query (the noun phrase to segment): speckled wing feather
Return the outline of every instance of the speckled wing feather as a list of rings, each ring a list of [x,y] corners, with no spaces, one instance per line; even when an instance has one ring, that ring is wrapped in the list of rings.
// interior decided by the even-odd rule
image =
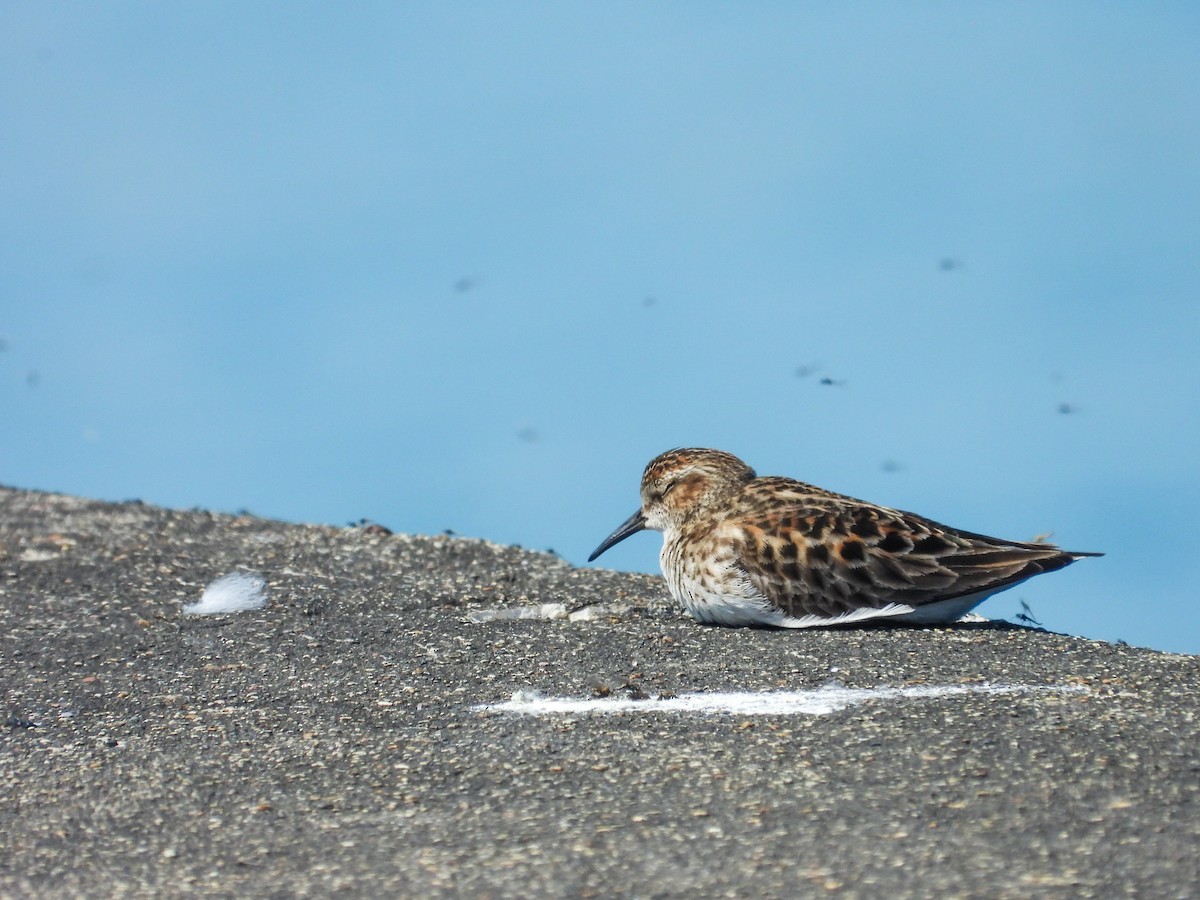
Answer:
[[[914,514],[872,505],[788,479],[760,477],[739,497],[743,511],[725,519],[718,529],[735,544],[738,562],[755,588],[789,617],[822,620],[844,620],[870,617],[866,610],[878,610],[887,616],[898,604],[917,609],[924,605],[980,593],[992,593],[1040,573],[1058,569],[1087,554],[1066,552],[1051,544],[1017,543],[954,529]]]

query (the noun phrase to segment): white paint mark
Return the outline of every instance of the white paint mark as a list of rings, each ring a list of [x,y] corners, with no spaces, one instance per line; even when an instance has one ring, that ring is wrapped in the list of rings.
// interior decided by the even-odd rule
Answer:
[[[568,617],[571,622],[590,622],[622,616],[632,608],[629,604],[593,604],[576,610],[570,613]]]
[[[215,580],[206,587],[199,602],[182,608],[184,615],[213,615],[261,608],[266,602],[266,582],[262,577],[254,573],[244,572],[233,572]]]
[[[524,619],[539,620],[559,620],[568,618],[566,606],[561,603],[548,603],[536,605],[502,608],[492,608],[472,611],[467,614],[467,620],[474,624],[481,624],[501,620],[520,620]]]
[[[857,689],[834,685],[803,691],[690,693],[672,697],[636,700],[625,698],[561,698],[547,697],[536,691],[524,690],[515,692],[510,700],[500,703],[476,705],[474,710],[529,715],[575,715],[642,712],[756,715],[825,715],[872,700],[895,701],[914,699],[936,699],[974,694],[988,695],[1045,692],[1078,693],[1087,691],[1085,687],[1074,685],[1048,686],[1010,684],[974,684],[970,685],[927,685]]]
[[[561,603],[545,603],[545,604],[500,608],[491,608],[471,611],[467,615],[467,620],[473,624],[483,624],[497,621],[512,620],[568,620],[572,622],[585,622],[594,621],[622,614],[630,607],[605,604],[597,604],[570,611],[566,605]]]
[[[30,548],[23,551],[20,556],[20,560],[24,562],[42,562],[60,559],[60,554],[54,551],[34,549]]]

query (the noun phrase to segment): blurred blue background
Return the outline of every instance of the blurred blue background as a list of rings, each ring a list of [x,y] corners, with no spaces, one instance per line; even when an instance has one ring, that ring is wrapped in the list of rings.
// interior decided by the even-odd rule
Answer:
[[[0,23],[0,482],[16,486],[341,525],[365,517],[409,533],[454,532],[556,552],[577,564],[636,507],[639,473],[652,455],[676,445],[713,446],[737,453],[764,474],[784,474],[973,530],[1026,540],[1046,531],[1066,547],[1109,554],[1001,594],[978,611],[1011,619],[1025,601],[1048,629],[1176,651],[1200,652],[1192,515],[1200,504],[1200,359],[1200,5],[1092,3],[309,3],[4,3]],[[637,535],[599,560],[608,567],[657,571],[658,536]]]

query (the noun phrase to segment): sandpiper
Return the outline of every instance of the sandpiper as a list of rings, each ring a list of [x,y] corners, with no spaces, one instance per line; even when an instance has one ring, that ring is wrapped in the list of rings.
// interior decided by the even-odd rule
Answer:
[[[812,627],[841,625],[877,619],[910,624],[938,624],[956,621],[986,598],[1041,573],[1062,568],[1080,558],[1104,554],[1065,551],[1050,543],[1009,541],[952,528],[914,514],[872,504],[784,477],[760,477],[740,459],[723,451],[695,448],[670,450],[648,463],[641,481],[641,508],[602,542],[588,560],[593,561],[610,547],[645,528],[664,532],[660,564],[671,595],[699,622],[736,626]]]

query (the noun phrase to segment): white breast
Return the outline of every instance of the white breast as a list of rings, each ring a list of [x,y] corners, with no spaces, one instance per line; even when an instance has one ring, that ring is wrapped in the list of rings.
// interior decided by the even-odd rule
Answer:
[[[696,621],[729,626],[786,626],[787,617],[776,607],[771,604],[755,589],[746,576],[727,569],[712,571],[706,567],[701,570],[673,556],[671,543],[665,540],[660,556],[660,564],[671,595]]]

